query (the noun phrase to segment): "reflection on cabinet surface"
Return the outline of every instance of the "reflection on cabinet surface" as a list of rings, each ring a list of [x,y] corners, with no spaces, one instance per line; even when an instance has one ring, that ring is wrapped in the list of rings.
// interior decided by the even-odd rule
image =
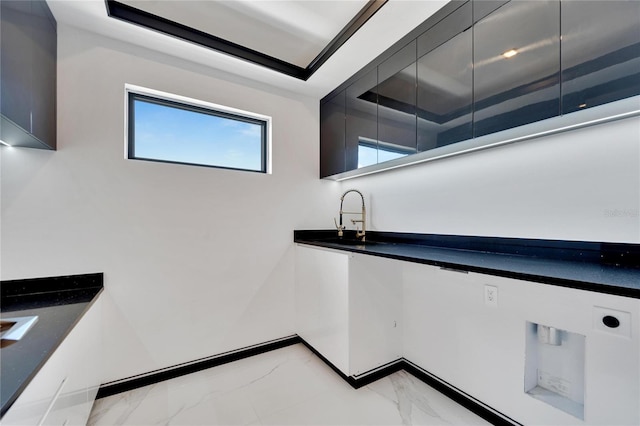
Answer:
[[[416,153],[416,41],[414,40],[378,66],[378,134],[379,138],[377,148],[378,155],[377,163]]]
[[[472,138],[472,110],[473,92],[472,57],[471,2],[462,7],[418,38],[418,60],[417,64],[418,84],[417,99],[418,133],[418,151],[423,151]]]
[[[640,4],[637,0],[617,1],[588,1],[562,0],[562,110],[563,114],[633,96],[640,95]]]
[[[473,21],[474,23],[482,19],[503,5],[509,2],[509,0],[480,0],[482,1],[474,0],[473,3]]]
[[[378,138],[377,123],[377,68],[374,68],[349,86],[346,90],[346,170],[351,170],[377,163],[377,142]]]
[[[322,142],[320,146],[320,173],[322,177],[344,172],[345,170],[345,91],[341,91],[323,104],[320,110],[320,123],[321,121],[320,133]]]
[[[28,35],[32,27],[31,2],[3,1],[0,5],[1,31],[1,91],[2,95],[0,99],[1,103],[0,113],[24,129],[30,130],[31,96],[31,55],[24,52],[31,52],[33,41]]]
[[[38,21],[33,30],[34,38],[32,83],[33,87],[32,108],[32,134],[51,147],[56,148],[56,65],[57,45],[56,28],[48,14],[51,15],[46,5],[42,2],[33,2],[34,19]]]
[[[512,1],[502,6],[474,25],[474,136],[477,137],[560,115],[560,87],[559,83],[560,69],[560,4],[558,0]]]
[[[0,61],[1,71],[1,100],[0,111],[2,116],[1,139],[13,146],[56,149],[56,73],[57,41],[55,20],[45,1],[16,1],[4,0],[0,3],[1,13],[1,57]]]
[[[322,100],[321,177],[335,175],[416,153],[433,151],[419,158],[437,158],[440,153],[450,154],[465,150],[465,144],[450,146],[459,142],[475,143],[473,139],[584,109],[640,95],[640,0],[510,0],[452,1]],[[341,125],[337,119],[328,126],[324,119],[342,108],[331,99],[345,90],[346,135],[338,134]],[[583,124],[593,119],[576,114],[572,124]],[[555,122],[549,121],[545,131],[556,131]],[[328,151],[344,146],[342,155]],[[394,167],[411,162],[399,160],[393,163]]]

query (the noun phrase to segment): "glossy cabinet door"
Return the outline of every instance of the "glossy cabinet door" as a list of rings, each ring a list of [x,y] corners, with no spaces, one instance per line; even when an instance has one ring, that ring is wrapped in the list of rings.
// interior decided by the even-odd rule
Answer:
[[[0,421],[0,425],[14,426],[19,425],[84,425],[88,421],[98,388],[103,381],[102,341],[101,336],[101,299],[98,299],[79,320],[5,414]]]
[[[473,67],[472,60],[472,33],[471,28],[472,8],[470,2],[418,37],[417,86],[418,148],[420,152],[472,138]]]
[[[377,68],[373,68],[349,86],[346,90],[346,171],[352,170],[377,163],[378,124],[377,119],[378,115],[377,94]]]
[[[45,425],[83,425],[87,423],[97,393],[97,389],[102,382],[102,341],[100,333],[101,321],[101,301],[99,298],[85,314],[63,343],[68,348],[66,354],[61,357],[66,364],[56,365],[56,370],[64,372],[65,379],[60,391],[46,416],[40,424]]]
[[[562,0],[562,60],[562,113],[568,113],[633,96],[640,95],[640,2],[636,0],[589,1]]]
[[[474,25],[474,137],[481,136],[545,119],[558,116],[560,112],[560,2],[556,0],[525,0],[510,2],[500,7]]]
[[[360,375],[402,358],[402,294],[403,262],[396,260],[362,254],[352,254],[349,261],[349,375]]]
[[[0,29],[1,39],[0,59],[1,75],[0,99],[1,103],[0,112],[6,117],[25,130],[31,132],[31,95],[32,89],[31,78],[32,58],[30,53],[33,49],[31,9],[31,2],[3,0],[0,4],[0,12],[1,24]]]
[[[296,333],[346,376],[355,376],[367,373],[384,365],[397,360],[402,357],[402,321],[402,269],[404,262],[372,256],[297,244],[296,249],[295,282],[296,320]]]
[[[32,128],[31,132],[34,136],[54,149],[56,148],[56,75],[57,41],[55,23],[45,3],[37,1],[32,3],[33,27],[33,41],[32,60],[33,64],[32,73]]]
[[[349,261],[350,253],[341,251],[305,246],[297,244],[295,254],[296,258],[295,269],[295,315],[296,333],[310,345],[319,352],[345,375],[349,375],[349,322],[348,318],[349,288]]]
[[[320,178],[344,172],[346,170],[345,165],[345,91],[343,90],[333,97],[321,104],[320,111]]]
[[[506,3],[510,0],[473,0],[473,21],[474,23],[482,19]]]
[[[430,150],[551,118],[582,109],[640,95],[640,0],[475,0],[466,2],[451,1],[442,16],[435,14],[402,41],[405,47],[397,51],[389,51],[344,84],[346,91],[345,172],[380,163],[392,158]],[[414,42],[416,51],[415,67],[411,61]]]
[[[378,163],[416,153],[416,41],[414,40],[394,54],[378,66],[378,84],[377,88],[378,102],[378,142],[377,146],[378,158]]]
[[[56,149],[56,76],[57,36],[55,20],[44,0],[23,1],[3,0],[0,4],[0,41],[1,45],[0,72],[0,110],[2,117],[2,126],[0,126],[0,135],[4,141],[14,146]]]

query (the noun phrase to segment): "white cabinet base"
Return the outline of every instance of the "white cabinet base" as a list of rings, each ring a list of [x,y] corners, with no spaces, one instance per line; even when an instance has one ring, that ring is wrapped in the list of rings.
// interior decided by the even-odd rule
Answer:
[[[432,266],[406,263],[404,282],[404,329],[403,341],[405,358],[495,409],[523,424],[552,425],[640,425],[640,301],[636,299],[481,274],[452,272]],[[577,405],[582,402],[576,393],[583,388],[584,403],[582,420],[579,411],[558,408],[528,394],[532,384],[525,380],[528,358],[535,355],[527,350],[528,324],[542,324],[583,336],[584,367],[577,366],[581,359],[561,356],[552,364],[547,358],[540,361],[563,374],[543,371],[552,375],[542,378],[543,382],[558,382],[557,378],[564,375],[571,384],[564,390]],[[593,319],[598,306],[621,312],[620,318],[630,323],[631,335],[626,337],[626,330],[606,332]],[[486,303],[484,289],[487,284],[497,288],[499,296],[497,308]],[[545,351],[535,356],[550,357],[554,351]]]
[[[350,259],[349,268],[349,355],[350,375],[358,376],[402,358],[401,345],[402,280],[402,262],[383,258],[357,254],[353,254]]]
[[[296,325],[298,335],[336,367],[346,376],[361,376],[401,358],[401,282],[402,274],[401,263],[392,260],[345,252],[299,245],[296,250]]]
[[[99,386],[102,380],[101,335],[101,301],[99,297],[62,342],[3,417],[0,424],[9,426],[20,425],[85,425],[88,419]]]
[[[351,380],[365,379],[373,371],[398,359],[414,366],[463,393],[491,411],[524,424],[551,425],[639,425],[640,419],[640,300],[636,299],[489,275],[448,270],[432,266],[343,251],[298,245],[296,266],[297,330],[299,335]],[[531,344],[533,339],[556,344],[554,336],[532,336],[534,325],[546,326],[572,334],[561,350]],[[545,389],[556,393],[541,395]]]
[[[296,250],[296,329],[299,336],[303,339],[343,373],[349,376],[349,335],[348,312],[349,285],[348,281],[349,253],[338,251],[298,246]]]

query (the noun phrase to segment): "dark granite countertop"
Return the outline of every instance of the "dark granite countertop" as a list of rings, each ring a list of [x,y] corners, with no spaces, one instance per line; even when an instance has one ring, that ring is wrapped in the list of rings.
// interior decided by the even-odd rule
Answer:
[[[15,341],[2,340],[2,347],[0,351],[0,368],[1,384],[0,388],[1,416],[3,416],[72,329],[97,298],[103,289],[103,273],[6,281],[0,282],[0,317],[5,318],[32,316],[38,316],[38,320],[22,339]]]
[[[640,245],[628,244],[525,239],[376,232],[367,232],[365,243],[358,242],[350,233],[339,239],[335,230],[294,231],[294,242],[299,243],[413,262],[466,271],[493,275],[635,298],[640,298]]]

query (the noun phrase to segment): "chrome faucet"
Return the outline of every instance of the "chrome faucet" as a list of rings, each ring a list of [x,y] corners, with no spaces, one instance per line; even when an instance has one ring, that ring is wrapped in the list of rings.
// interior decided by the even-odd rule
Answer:
[[[341,200],[339,215],[339,225],[334,218],[334,222],[338,231],[338,236],[341,237],[343,236],[343,232],[346,228],[343,224],[343,214],[360,214],[362,219],[351,219],[352,224],[362,223],[362,229],[360,230],[356,228],[356,238],[361,238],[362,241],[365,241],[366,223],[366,211],[364,198],[363,194],[359,191],[354,189],[350,189],[343,193],[340,200]],[[362,207],[361,212],[347,212],[343,211],[343,204],[345,196],[350,192],[354,192],[360,195],[362,202]]]

